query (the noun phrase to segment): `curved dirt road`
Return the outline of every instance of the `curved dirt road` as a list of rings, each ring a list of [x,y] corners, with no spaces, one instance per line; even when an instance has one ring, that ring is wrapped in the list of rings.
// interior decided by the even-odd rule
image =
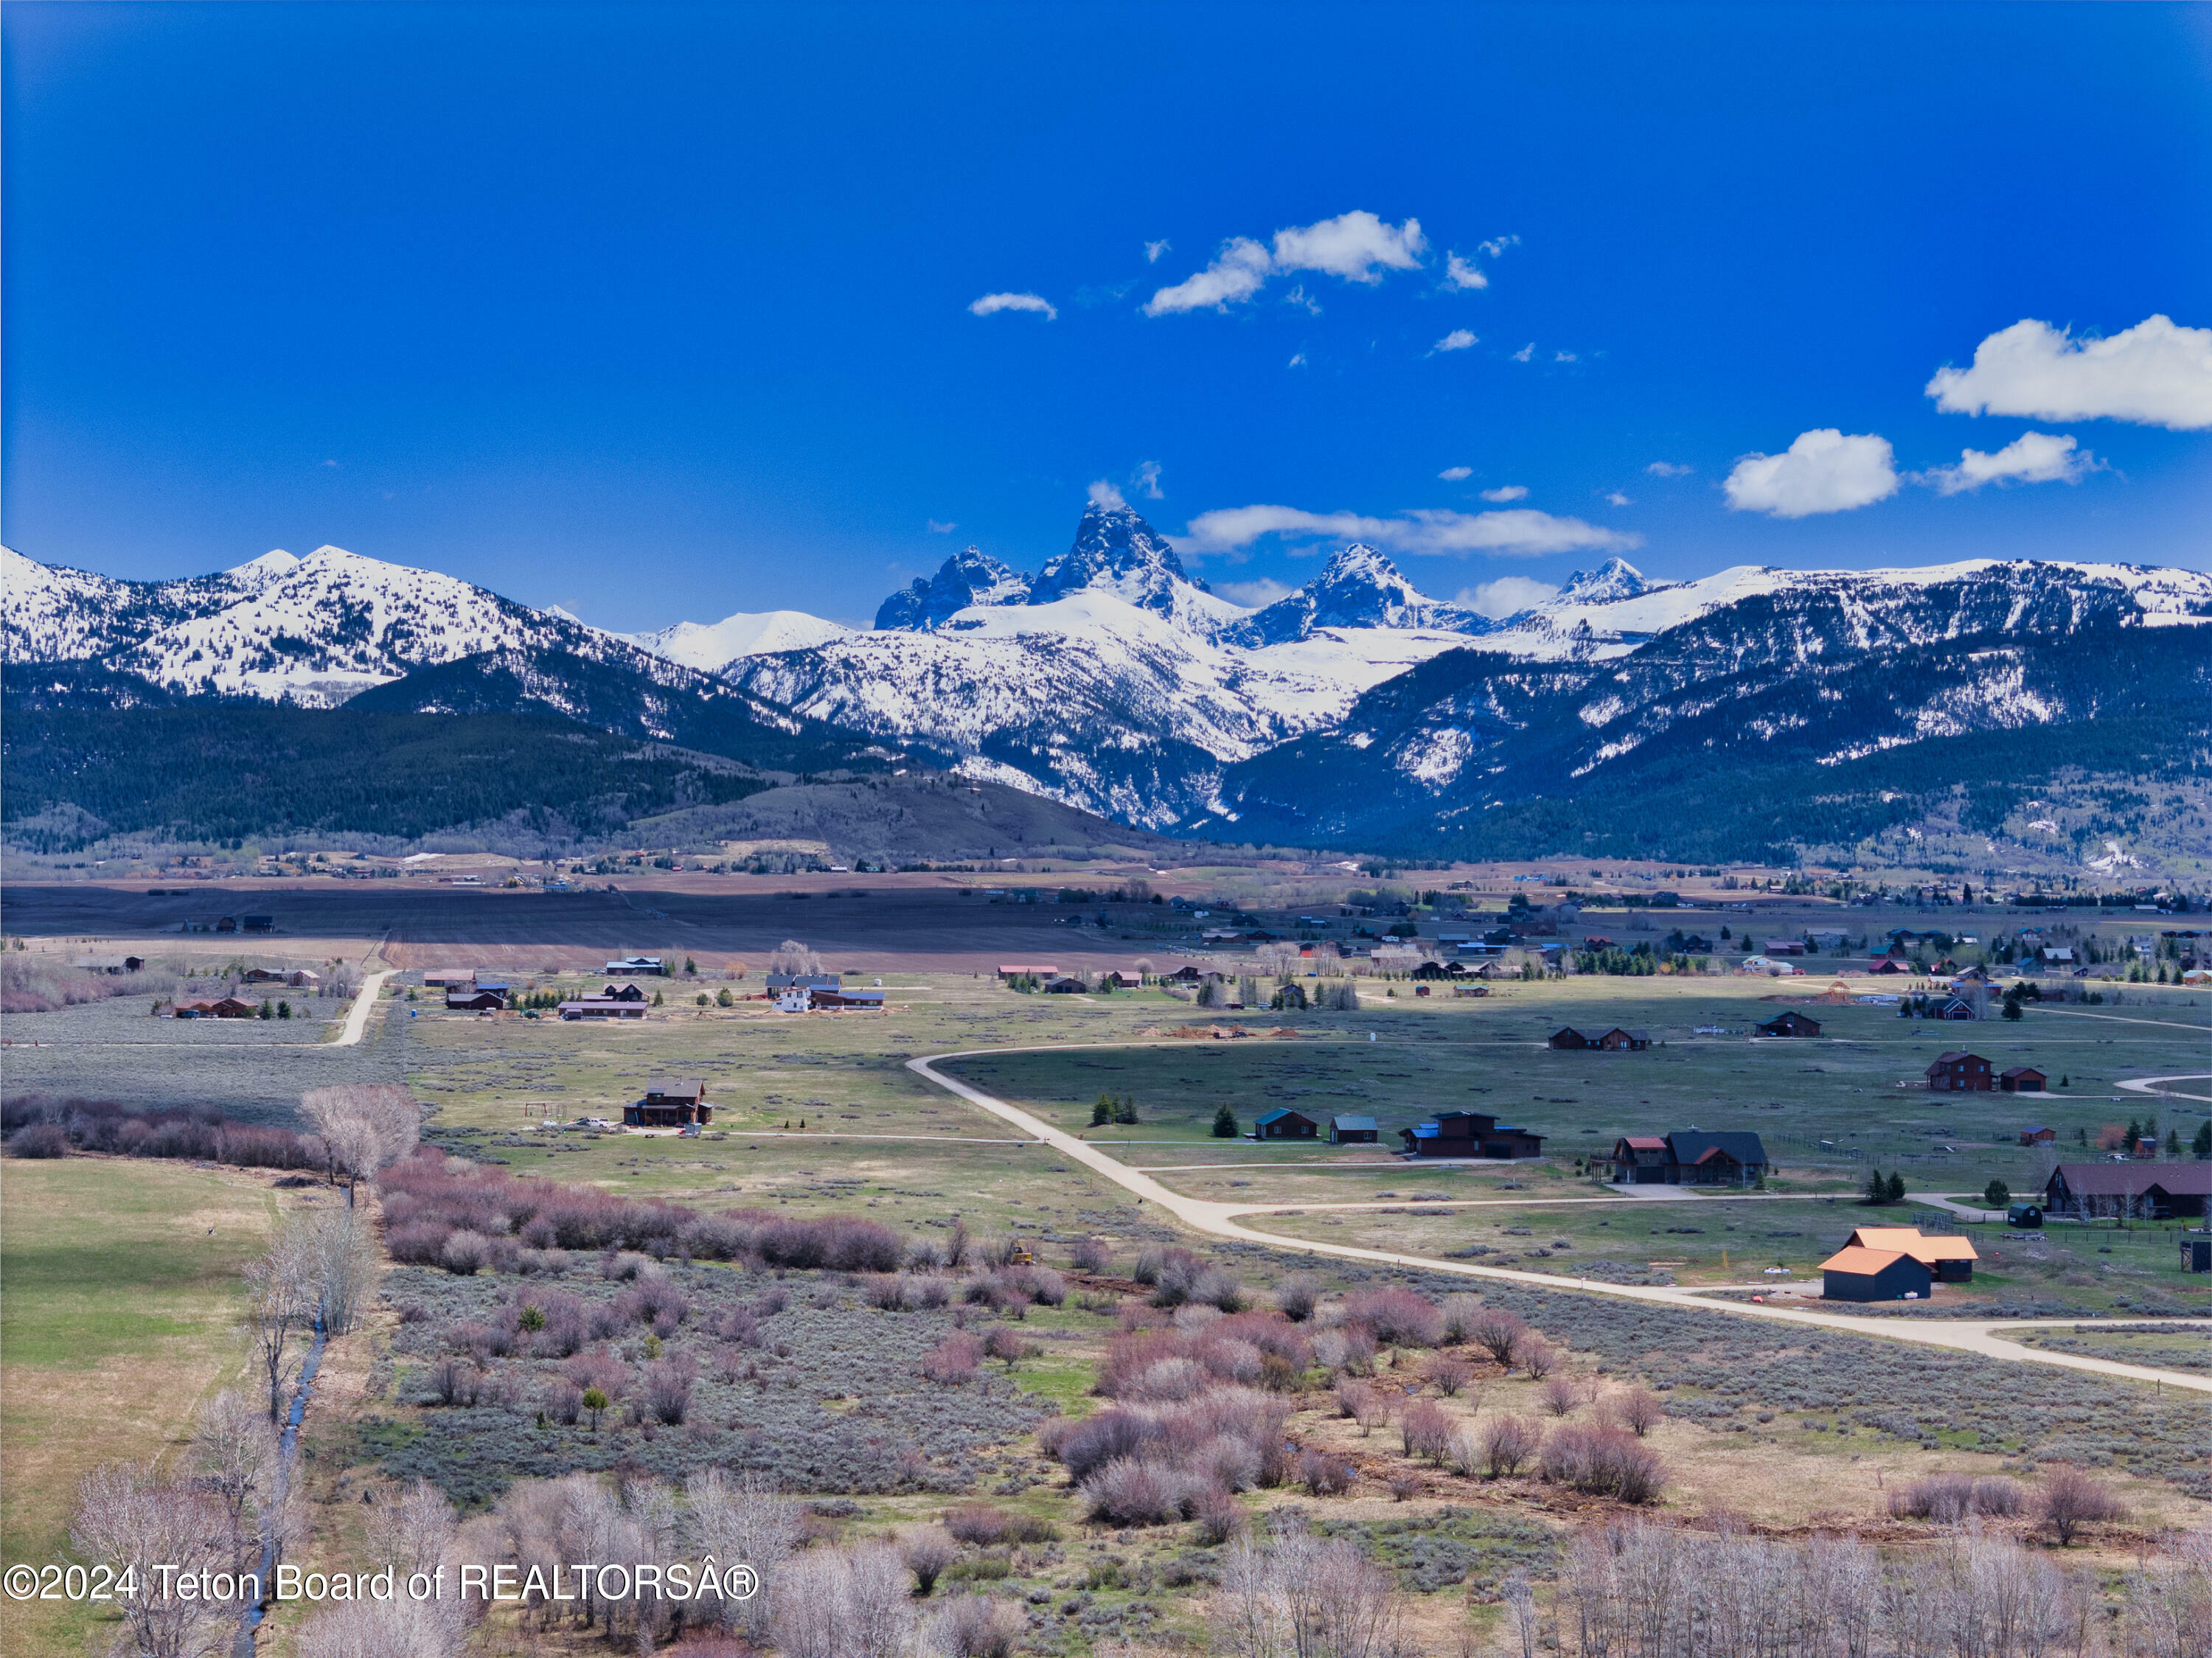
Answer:
[[[1472,1278],[1505,1280],[1553,1292],[1612,1296],[1728,1315],[1813,1326],[1962,1351],[2000,1359],[2043,1363],[2212,1394],[2212,1377],[2030,1348],[1998,1338],[1996,1330],[2087,1322],[2079,1319],[1917,1321],[1856,1319],[1772,1305],[1711,1301],[1694,1291],[1667,1287],[1604,1284],[1474,1264],[1280,1236],[1243,1224],[1243,1218],[1271,1213],[1406,1207],[1405,1204],[1353,1203],[1231,1204],[1184,1197],[1085,1141],[934,1068],[939,1061],[1020,1052],[1059,1051],[1057,1046],[954,1051],[908,1060],[907,1068],[1100,1174],[1198,1231],[1276,1248]]]

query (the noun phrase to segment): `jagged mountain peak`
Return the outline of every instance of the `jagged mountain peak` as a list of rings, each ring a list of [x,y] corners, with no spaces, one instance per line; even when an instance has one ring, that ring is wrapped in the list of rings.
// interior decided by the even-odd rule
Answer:
[[[1031,589],[1030,579],[972,544],[947,558],[933,577],[917,577],[909,587],[890,595],[878,610],[874,626],[880,630],[921,631],[934,629],[959,610],[975,605],[1015,605],[1027,601]]]
[[[1048,604],[1085,590],[1105,591],[1131,604],[1167,616],[1177,612],[1177,585],[1210,593],[1206,584],[1189,575],[1172,545],[1131,507],[1093,500],[1086,505],[1070,550],[1048,562],[1033,583],[1027,601],[1032,604]]]
[[[288,577],[299,568],[303,561],[283,549],[272,550],[222,573],[235,585],[250,591],[258,591],[265,585]]]
[[[1592,571],[1572,573],[1558,595],[1550,604],[1595,604],[1638,597],[1671,584],[1652,582],[1621,557],[1613,556]]]
[[[1424,596],[1385,555],[1365,544],[1353,543],[1334,554],[1313,580],[1253,616],[1250,629],[1262,643],[1275,644],[1303,639],[1322,628],[1426,629],[1474,633],[1486,631],[1492,624],[1474,614]]]

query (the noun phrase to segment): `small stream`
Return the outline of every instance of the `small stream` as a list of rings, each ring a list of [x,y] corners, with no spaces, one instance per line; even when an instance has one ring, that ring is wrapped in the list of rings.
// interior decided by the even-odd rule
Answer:
[[[280,1451],[272,1501],[280,1503],[288,1492],[292,1467],[296,1456],[298,1436],[313,1382],[327,1342],[327,1333],[319,1318],[309,1350],[304,1358],[286,1421],[280,1437]],[[258,1570],[264,1591],[262,1599],[246,1609],[233,1649],[234,1658],[253,1658],[256,1631],[265,1615],[265,1607],[274,1594],[274,1575],[276,1561],[274,1539],[264,1539]]]

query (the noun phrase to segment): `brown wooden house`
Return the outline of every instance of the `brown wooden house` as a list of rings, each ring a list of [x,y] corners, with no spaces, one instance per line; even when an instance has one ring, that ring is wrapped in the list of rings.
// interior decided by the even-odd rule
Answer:
[[[1796,1037],[1816,1038],[1822,1034],[1820,1022],[1790,1008],[1769,1021],[1757,1024],[1755,1028],[1761,1035],[1775,1037]]]
[[[1492,1114],[1455,1110],[1399,1131],[1407,1154],[1422,1158],[1457,1158],[1520,1159],[1540,1157],[1543,1137],[1524,1129],[1499,1123]]]
[[[648,1082],[644,1097],[624,1108],[625,1126],[670,1127],[703,1126],[710,1122],[714,1108],[704,1100],[705,1083],[697,1079],[657,1079]]]
[[[1594,1045],[1577,1030],[1571,1027],[1563,1027],[1553,1034],[1547,1040],[1547,1046],[1553,1049],[1562,1051],[1583,1051]]]
[[[1648,1032],[1640,1029],[1632,1030],[1616,1027],[1595,1038],[1589,1045],[1604,1051],[1642,1051],[1650,1048],[1650,1040]]]
[[[2047,1092],[2048,1080],[2046,1074],[2032,1066],[2015,1066],[2000,1073],[1999,1084],[2003,1092]]]
[[[1316,1121],[1297,1111],[1287,1108],[1278,1108],[1255,1118],[1254,1133],[1255,1139],[1306,1139],[1318,1138],[1319,1126]]]
[[[1995,1086],[1992,1065],[1987,1058],[1962,1050],[1949,1050],[1940,1054],[1926,1068],[1927,1085],[1930,1091],[1990,1091]]]

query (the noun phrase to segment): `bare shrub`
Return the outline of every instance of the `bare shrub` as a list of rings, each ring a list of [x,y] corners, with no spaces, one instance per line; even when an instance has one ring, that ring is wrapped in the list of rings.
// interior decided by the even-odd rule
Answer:
[[[489,1258],[488,1240],[473,1231],[461,1230],[448,1234],[440,1251],[439,1261],[447,1271],[458,1276],[470,1276],[481,1270]]]
[[[1516,1475],[1523,1464],[1534,1455],[1542,1438],[1542,1430],[1534,1419],[1518,1416],[1496,1416],[1481,1424],[1476,1434],[1483,1472],[1492,1479]]]
[[[1317,1279],[1309,1274],[1295,1273],[1285,1278],[1278,1286],[1275,1296],[1278,1309],[1292,1321],[1304,1322],[1311,1319],[1321,1294],[1321,1287]]]
[[[1428,1347],[1436,1345],[1443,1334],[1443,1317],[1436,1305],[1417,1293],[1396,1285],[1358,1291],[1346,1298],[1346,1311],[1349,1321],[1369,1327],[1379,1342],[1394,1346]]]
[[[1096,1237],[1086,1237],[1076,1241],[1070,1252],[1070,1265],[1073,1271],[1092,1275],[1106,1274],[1111,1267],[1111,1253],[1105,1242]]]
[[[1559,1350],[1540,1333],[1530,1332],[1515,1344],[1513,1359],[1531,1380],[1543,1381],[1556,1368],[1561,1357]]]
[[[1242,1539],[1224,1548],[1219,1586],[1207,1606],[1214,1651],[1237,1658],[1277,1658],[1277,1655],[1311,1655],[1313,1658],[1387,1658],[1402,1649],[1403,1597],[1395,1576],[1370,1563],[1348,1538],[1322,1540],[1294,1530],[1259,1546]]]
[[[1201,1493],[1191,1506],[1198,1540],[1203,1546],[1217,1546],[1244,1533],[1249,1522],[1244,1509],[1226,1489],[1210,1489]]]
[[[983,1341],[968,1333],[955,1332],[922,1358],[920,1368],[924,1378],[943,1384],[956,1385],[973,1379],[983,1354]]]
[[[1540,1396],[1547,1412],[1554,1417],[1565,1417],[1571,1414],[1582,1401],[1583,1390],[1572,1379],[1562,1375],[1553,1375],[1544,1382]]]
[[[945,1603],[932,1619],[927,1633],[929,1649],[945,1658],[1010,1658],[1028,1632],[1028,1619],[1018,1603],[997,1597],[964,1595]]]
[[[2003,1518],[2018,1517],[2024,1509],[2024,1492],[2018,1482],[2007,1479],[1984,1477],[1973,1481],[1972,1504],[1975,1513],[1984,1516]]]
[[[1169,1471],[1152,1463],[1121,1457],[1107,1464],[1081,1485],[1088,1517],[1117,1526],[1145,1526],[1169,1523],[1182,1517],[1185,1494],[1184,1483]]]
[[[2046,1471],[2037,1495],[2036,1518],[2050,1530],[2061,1547],[2068,1546],[2083,1525],[2123,1519],[2125,1510],[2108,1486],[2080,1469],[2066,1465],[2057,1465]]]
[[[1528,1333],[1527,1324],[1519,1315],[1502,1308],[1480,1306],[1468,1318],[1466,1338],[1502,1367],[1510,1370],[1513,1367],[1516,1350]]]
[[[773,1620],[777,1643],[785,1658],[900,1658],[908,1643],[913,1619],[905,1565],[892,1548],[880,1544],[852,1550],[816,1549],[790,1558],[775,1577]]]
[[[1626,1430],[1590,1424],[1577,1424],[1556,1426],[1543,1442],[1540,1467],[1545,1480],[1587,1492],[1613,1497],[1625,1503],[1641,1503],[1654,1500],[1668,1481],[1664,1462],[1656,1451]]]
[[[958,1557],[959,1542],[942,1526],[921,1526],[910,1528],[900,1535],[900,1551],[906,1567],[915,1575],[917,1595],[926,1598],[931,1594],[941,1573]]]
[[[1402,1445],[1407,1456],[1425,1457],[1440,1465],[1448,1451],[1455,1422],[1450,1414],[1431,1401],[1422,1400],[1407,1404],[1401,1413],[1400,1425]]]
[[[1473,1324],[1483,1307],[1480,1297],[1471,1293],[1461,1292],[1445,1296],[1437,1305],[1443,1322],[1443,1338],[1445,1342],[1455,1345],[1470,1341]]]
[[[1445,1352],[1432,1359],[1426,1370],[1427,1379],[1443,1397],[1455,1397],[1473,1381],[1474,1367],[1463,1357],[1456,1353]]]
[[[1644,1436],[1664,1418],[1663,1405],[1656,1394],[1640,1386],[1634,1386],[1608,1395],[1605,1402],[1606,1415],[1641,1438]]]
[[[64,1157],[70,1154],[70,1145],[68,1130],[59,1124],[41,1123],[18,1129],[6,1141],[7,1154],[16,1158],[36,1159],[52,1159]]]
[[[669,1358],[655,1363],[647,1370],[645,1379],[645,1399],[647,1408],[665,1425],[681,1425],[690,1412],[695,1370],[688,1358]]]
[[[1308,1449],[1301,1455],[1298,1463],[1298,1479],[1312,1496],[1318,1497],[1340,1495],[1350,1490],[1355,1482],[1356,1472],[1351,1464],[1316,1449]]]

